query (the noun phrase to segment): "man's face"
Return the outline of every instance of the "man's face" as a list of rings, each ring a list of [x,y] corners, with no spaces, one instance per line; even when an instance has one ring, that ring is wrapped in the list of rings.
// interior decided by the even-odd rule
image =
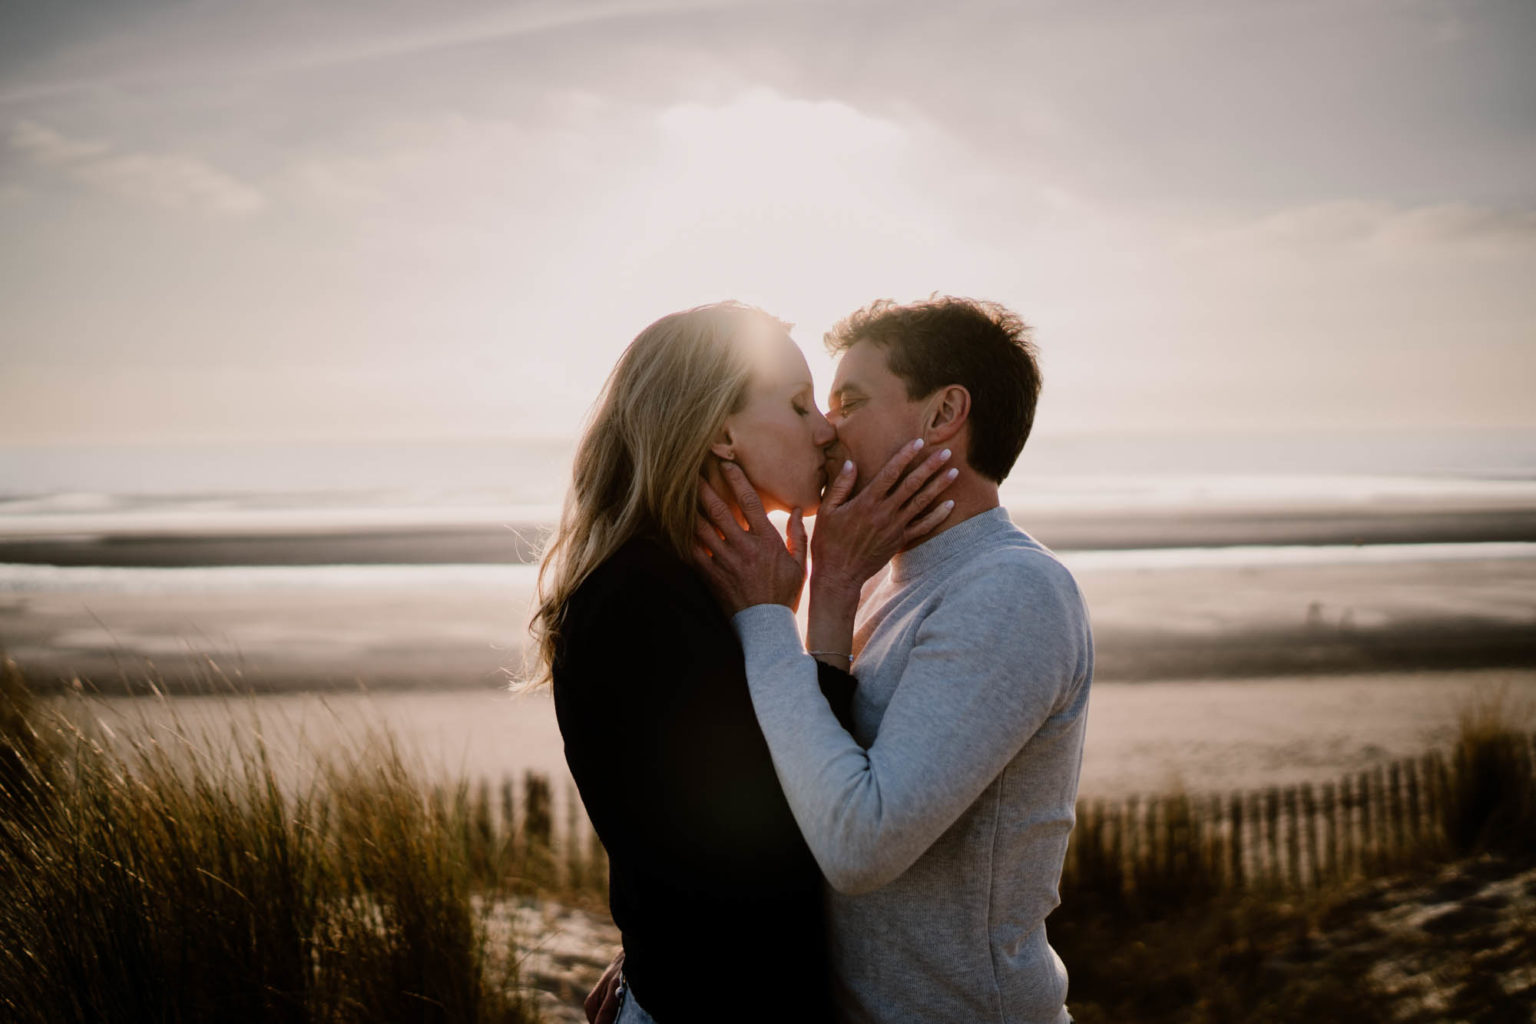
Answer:
[[[844,352],[837,366],[829,398],[827,418],[837,430],[838,442],[831,449],[836,463],[850,457],[858,468],[854,493],[858,493],[901,447],[920,436],[924,402],[908,398],[905,382],[890,369],[884,350],[871,342],[860,341]]]

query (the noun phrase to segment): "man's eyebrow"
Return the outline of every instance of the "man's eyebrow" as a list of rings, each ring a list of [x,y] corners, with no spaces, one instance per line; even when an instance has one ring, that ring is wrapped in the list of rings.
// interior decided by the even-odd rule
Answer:
[[[829,401],[834,399],[840,401],[846,396],[850,394],[858,395],[863,393],[857,382],[845,382],[844,384],[832,390],[829,396]]]

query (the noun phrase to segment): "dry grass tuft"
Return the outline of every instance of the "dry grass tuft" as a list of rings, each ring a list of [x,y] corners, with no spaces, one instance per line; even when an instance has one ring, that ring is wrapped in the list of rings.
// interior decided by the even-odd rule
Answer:
[[[467,855],[465,822],[450,808],[438,807],[387,738],[328,763],[302,788],[281,785],[259,733],[233,731],[226,746],[207,736],[152,737],[105,745],[32,705],[18,674],[7,665],[0,697],[0,886],[8,895],[0,923],[0,1016],[17,1024],[205,1019],[238,1022],[452,1021],[509,1024],[534,1019],[518,983],[514,948],[487,939],[488,867]]]

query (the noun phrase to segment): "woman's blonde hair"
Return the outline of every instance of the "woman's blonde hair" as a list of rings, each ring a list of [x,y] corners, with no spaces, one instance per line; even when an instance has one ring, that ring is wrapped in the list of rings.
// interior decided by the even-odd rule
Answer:
[[[791,326],[754,307],[728,300],[671,314],[649,325],[630,343],[609,376],[575,452],[572,481],[557,528],[547,544],[538,575],[536,610],[530,626],[535,661],[524,685],[533,688],[549,681],[567,601],[590,573],[636,535],[654,536],[686,559],[693,545],[697,518],[697,487],[711,444],[728,416],[742,407],[763,342],[785,336]]]

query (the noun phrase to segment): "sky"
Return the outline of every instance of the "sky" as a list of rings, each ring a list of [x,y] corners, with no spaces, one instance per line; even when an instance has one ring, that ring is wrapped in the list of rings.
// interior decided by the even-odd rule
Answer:
[[[123,0],[108,5],[4,0],[0,12],[0,444],[567,436],[578,430],[616,356],[641,327],[671,310],[728,297],[755,303],[794,323],[824,396],[831,372],[820,337],[838,318],[876,298],[915,299],[937,292],[1000,300],[1033,324],[1047,381],[1037,427],[1042,433],[1536,427],[1536,3],[1304,0],[1285,3],[834,3],[608,0],[508,3]]]

